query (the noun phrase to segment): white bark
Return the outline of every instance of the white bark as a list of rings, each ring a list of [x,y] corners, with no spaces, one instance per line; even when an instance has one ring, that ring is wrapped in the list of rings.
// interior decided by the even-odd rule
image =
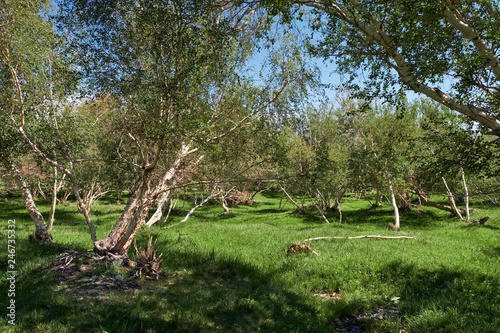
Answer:
[[[320,240],[329,239],[349,239],[347,240],[354,239],[363,239],[367,238],[386,239],[416,239],[416,236],[411,237],[407,236],[391,236],[371,235],[364,235],[360,236],[356,236],[344,237],[338,236],[320,237],[316,237],[307,239],[302,242],[304,243],[310,241]]]
[[[54,167],[58,169],[69,177],[71,182],[73,185],[73,194],[75,195],[80,212],[81,210],[85,218],[90,231],[92,241],[95,243],[97,239],[95,229],[89,214],[81,197],[79,193],[80,192],[76,176],[73,171],[73,164],[70,156],[68,156],[69,160],[70,160],[69,165],[70,165],[69,169],[48,157],[27,135],[24,130],[23,124],[18,127],[18,131],[24,139],[30,146],[33,151],[50,164]]]
[[[399,211],[396,200],[392,184],[390,178],[388,178],[390,195],[391,197],[391,203],[393,207],[395,218],[395,222],[394,227],[396,230],[400,230],[400,224]]]
[[[208,201],[213,198],[217,196],[220,193],[214,193],[208,196],[198,204],[190,210],[186,216],[185,215],[184,219],[177,223],[164,228],[167,229],[176,226],[187,221],[192,213],[197,209],[203,205]]]
[[[460,220],[464,221],[463,220],[463,218],[460,212],[456,206],[455,202],[454,197],[448,186],[446,181],[444,177],[442,177],[443,182],[447,191],[447,194],[449,198],[450,204],[454,211],[457,216],[459,216]]]
[[[169,190],[169,185],[181,168],[181,165],[186,155],[194,151],[189,151],[190,146],[183,143],[175,161],[165,173],[160,181],[154,188],[150,188],[150,183],[158,162],[158,156],[163,148],[163,140],[159,140],[153,161],[149,163],[146,160],[142,172],[135,184],[125,207],[124,211],[108,236],[98,241],[94,242],[95,251],[99,253],[114,253],[126,257],[128,250],[137,231],[145,224],[149,209],[154,203],[157,197]]]
[[[279,182],[278,185],[281,189],[283,192],[288,198],[297,208],[300,212],[304,212],[305,208],[304,210],[303,204],[302,206],[297,203],[289,194],[285,189]]]
[[[460,168],[461,172],[462,180],[464,188],[464,198],[466,209],[466,221],[469,222],[470,220],[469,198],[469,194],[464,171],[464,170],[462,166]]]
[[[309,192],[308,193],[308,194],[313,205],[318,211],[325,221],[326,223],[330,224],[330,222],[324,214],[321,208],[317,205]]]
[[[155,212],[151,218],[146,222],[146,226],[150,227],[154,224],[160,220],[163,214],[163,206],[167,200],[168,198],[169,200],[170,191],[165,191],[157,202],[157,208]]]
[[[51,208],[50,213],[48,227],[48,228],[49,233],[52,229],[54,221],[55,215],[55,211],[57,203],[58,182],[57,181],[57,168],[54,168],[53,171],[54,181],[53,183]]]
[[[498,58],[494,52],[485,42],[473,28],[466,23],[463,19],[462,15],[455,9],[455,13],[447,7],[445,7],[444,13],[447,20],[453,27],[461,32],[463,36],[473,43],[476,48],[479,52],[486,60],[488,64],[492,70],[497,80],[500,80],[500,62]]]
[[[31,192],[28,185],[20,172],[9,157],[3,162],[7,168],[11,170],[14,180],[22,194],[24,203],[27,210],[30,216],[35,224],[35,232],[34,234],[36,239],[48,241],[52,242],[52,239],[48,233],[47,226],[43,216],[38,209],[34,200]]]

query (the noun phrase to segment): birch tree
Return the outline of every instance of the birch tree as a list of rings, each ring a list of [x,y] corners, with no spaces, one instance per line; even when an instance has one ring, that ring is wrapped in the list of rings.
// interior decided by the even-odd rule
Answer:
[[[47,1],[28,1],[20,0],[0,3],[0,86],[2,90],[0,97],[0,116],[2,123],[2,142],[0,149],[0,157],[6,168],[10,170],[23,195],[24,201],[28,211],[36,225],[35,238],[42,239],[50,239],[45,221],[37,208],[30,190],[24,178],[14,160],[15,155],[21,153],[25,148],[18,144],[25,139],[26,129],[31,121],[52,109],[54,99],[66,90],[71,90],[71,72],[68,68],[67,59],[58,52],[58,46],[61,40],[54,31],[46,15],[49,5]]]
[[[244,7],[233,8],[227,2],[185,1],[138,1],[94,2],[91,7],[84,1],[67,1],[61,6],[60,29],[66,31],[79,60],[83,76],[88,79],[87,89],[95,94],[111,94],[119,104],[115,109],[116,131],[121,143],[116,150],[122,161],[135,167],[136,180],[130,192],[130,196],[121,216],[107,237],[99,240],[93,238],[94,250],[101,254],[124,258],[136,233],[146,222],[149,210],[159,198],[174,186],[179,187],[178,181],[210,153],[209,147],[220,144],[241,128],[252,122],[278,102],[287,91],[294,92],[298,87],[298,76],[288,69],[288,63],[293,63],[294,57],[280,57],[273,76],[263,88],[254,89],[247,79],[239,75],[238,68],[249,52],[250,44],[241,32],[251,25],[258,30],[261,21],[252,19],[258,8]]]
[[[335,63],[337,71],[348,78],[343,84],[362,98],[382,97],[388,100],[395,100],[402,90],[410,90],[423,95],[465,116],[471,121],[481,125],[485,132],[500,137],[500,96],[498,92],[500,83],[499,39],[500,10],[498,1],[461,1],[435,0],[431,1],[345,0],[340,1],[320,0],[269,1],[271,7],[290,16],[292,3],[303,8],[309,8],[313,17],[311,26],[319,32],[318,41],[310,42],[310,48],[313,53]]]

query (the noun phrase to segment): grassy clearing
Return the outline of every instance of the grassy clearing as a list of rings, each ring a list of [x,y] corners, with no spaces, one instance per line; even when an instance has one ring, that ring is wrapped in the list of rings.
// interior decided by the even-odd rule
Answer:
[[[414,209],[400,218],[404,235],[418,238],[399,240],[370,239],[313,241],[308,244],[321,255],[287,255],[286,250],[292,244],[316,236],[397,235],[386,228],[393,218],[390,205],[368,210],[368,201],[348,199],[343,211],[343,224],[326,224],[312,209],[305,215],[294,214],[290,203],[279,209],[279,196],[270,193],[259,196],[253,207],[241,206],[226,214],[216,204],[201,208],[186,222],[169,229],[160,224],[140,231],[137,237],[139,246],[145,247],[150,235],[158,239],[156,249],[163,254],[164,269],[170,274],[159,281],[139,280],[140,288],[116,289],[110,288],[96,295],[86,289],[79,290],[61,285],[61,273],[50,270],[56,257],[69,249],[84,252],[92,246],[85,223],[74,205],[59,206],[53,236],[58,245],[53,246],[30,243],[27,239],[33,228],[20,199],[15,197],[0,197],[0,220],[4,226],[8,219],[15,219],[17,228],[16,260],[18,275],[16,286],[16,329],[20,332],[207,332],[214,331],[237,332],[329,332],[337,330],[367,332],[500,332],[500,247],[499,243],[500,211],[478,203],[472,206],[475,212],[472,218],[491,217],[485,226],[466,227],[459,221],[431,208]],[[111,198],[98,203],[93,212],[99,238],[110,231],[122,208]],[[110,275],[127,274],[121,267],[93,263],[90,269],[78,273],[82,278],[74,283],[85,283],[92,277],[103,280]],[[2,250],[0,260],[1,294],[6,296],[7,247],[4,229],[0,241]],[[2,309],[1,327],[15,331],[7,323]],[[40,202],[41,213],[48,214],[48,204]],[[177,223],[183,218],[182,214],[173,217],[169,224]],[[1,296],[0,306],[6,310],[7,298]],[[330,221],[338,221],[338,214],[329,214]],[[183,209],[184,215],[190,207],[187,203]]]

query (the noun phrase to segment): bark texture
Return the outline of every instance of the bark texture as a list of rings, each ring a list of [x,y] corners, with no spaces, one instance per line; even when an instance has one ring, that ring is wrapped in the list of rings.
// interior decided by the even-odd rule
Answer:
[[[161,195],[169,190],[169,185],[179,171],[184,158],[189,152],[189,146],[183,144],[177,158],[170,168],[165,173],[156,186],[151,187],[151,183],[162,147],[162,143],[160,141],[154,160],[145,166],[138,179],[132,188],[130,197],[121,216],[108,236],[103,239],[94,242],[94,249],[98,254],[127,258],[127,253],[138,230],[145,224],[150,209]]]

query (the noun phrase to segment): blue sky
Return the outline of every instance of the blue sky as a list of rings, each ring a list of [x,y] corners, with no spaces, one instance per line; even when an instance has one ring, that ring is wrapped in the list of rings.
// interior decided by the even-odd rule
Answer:
[[[321,73],[321,82],[324,84],[328,84],[332,87],[325,90],[325,95],[334,103],[336,94],[335,87],[341,87],[342,83],[342,78],[339,74],[335,73],[335,64],[329,60],[325,60],[321,58],[309,57],[307,58],[318,67]],[[308,26],[307,22],[293,22],[295,33],[299,33],[302,39],[316,38],[312,36],[311,31]],[[263,50],[259,53],[255,54],[249,65],[254,67],[257,74],[260,70],[263,62],[267,55],[267,51]],[[443,82],[445,83],[434,85],[432,85],[439,88],[444,92],[449,91],[452,82]],[[406,95],[409,101],[423,97],[425,97],[412,91],[407,91]],[[279,32],[280,30],[279,23],[275,29]],[[282,26],[281,29],[287,29],[287,26]]]

